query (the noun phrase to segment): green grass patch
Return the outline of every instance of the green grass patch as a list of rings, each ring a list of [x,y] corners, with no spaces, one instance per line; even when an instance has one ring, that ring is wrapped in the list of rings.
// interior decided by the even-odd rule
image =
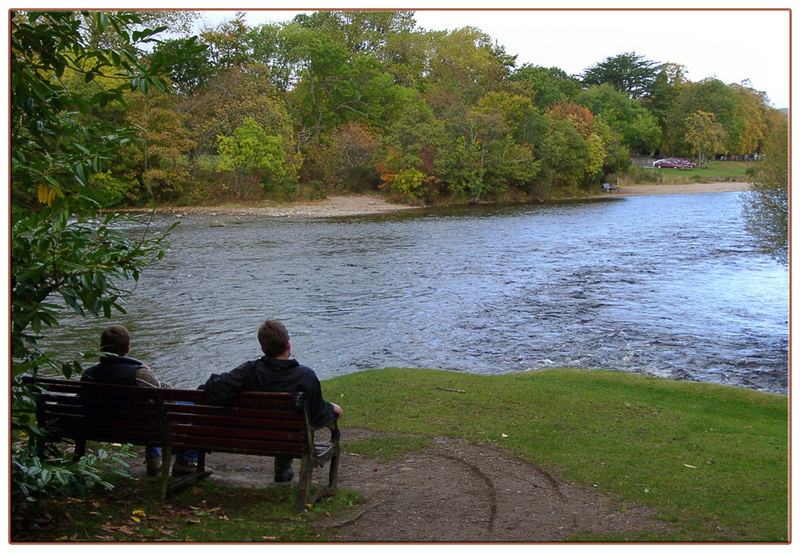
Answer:
[[[656,508],[666,520],[682,528],[681,541],[786,541],[788,537],[788,401],[786,396],[712,384],[679,382],[614,371],[552,370],[489,376],[434,370],[384,369],[347,375],[323,382],[325,394],[345,407],[344,425],[421,437],[449,436],[492,445],[561,474],[564,478]]]
[[[711,161],[705,167],[699,166],[692,169],[678,169],[670,168],[641,170],[635,174],[642,176],[643,172],[656,177],[648,179],[641,178],[641,180],[649,182],[660,182],[666,184],[672,184],[717,181],[740,181],[749,179],[747,172],[748,168],[755,168],[759,167],[759,162],[717,161]]]
[[[418,451],[430,445],[431,445],[431,438],[426,436],[414,436],[397,434],[395,435],[384,435],[377,437],[370,437],[347,443],[346,446],[347,453],[352,453],[366,457],[377,458],[384,461],[399,458],[411,452]]]

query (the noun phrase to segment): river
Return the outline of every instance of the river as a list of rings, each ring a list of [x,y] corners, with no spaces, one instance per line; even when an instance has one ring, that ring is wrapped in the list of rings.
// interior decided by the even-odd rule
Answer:
[[[715,382],[786,394],[788,388],[789,270],[753,249],[740,217],[740,192],[634,197],[551,205],[426,210],[371,216],[315,219],[218,216],[187,216],[172,234],[169,255],[144,273],[129,301],[128,313],[112,320],[129,328],[133,339],[131,354],[153,366],[161,380],[174,387],[196,387],[212,373],[223,372],[260,355],[255,331],[263,318],[281,318],[289,328],[294,355],[325,379],[364,369],[387,367],[423,367],[486,374],[564,367],[616,369],[674,379]],[[61,352],[92,352],[107,321],[69,317],[45,341]],[[161,214],[154,223],[166,227],[175,217]]]

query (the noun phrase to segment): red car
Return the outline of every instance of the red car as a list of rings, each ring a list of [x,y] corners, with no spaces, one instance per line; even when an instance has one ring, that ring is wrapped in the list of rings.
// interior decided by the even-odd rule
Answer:
[[[665,159],[660,159],[654,162],[653,166],[657,168],[667,168],[690,169],[696,166],[692,161],[687,159],[673,158],[667,158]]]
[[[653,166],[657,168],[681,168],[682,166],[680,160],[670,158],[666,159],[660,159],[654,162]]]

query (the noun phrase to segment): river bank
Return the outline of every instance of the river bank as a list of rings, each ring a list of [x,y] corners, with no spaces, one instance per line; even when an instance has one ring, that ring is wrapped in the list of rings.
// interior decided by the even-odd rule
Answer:
[[[419,206],[391,203],[382,197],[370,195],[353,195],[349,196],[333,195],[324,199],[308,202],[301,202],[282,205],[258,206],[229,204],[217,206],[162,207],[153,209],[157,212],[174,214],[179,217],[187,214],[212,216],[224,214],[238,216],[293,217],[332,217],[370,215],[407,210],[420,209]],[[600,194],[594,197],[686,194],[742,191],[750,189],[750,184],[745,182],[709,182],[688,184],[647,184],[618,186],[614,191]]]

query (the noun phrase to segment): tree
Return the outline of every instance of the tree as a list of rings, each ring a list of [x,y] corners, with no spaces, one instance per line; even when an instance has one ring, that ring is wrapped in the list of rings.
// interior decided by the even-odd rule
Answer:
[[[193,141],[192,152],[194,156],[216,153],[217,137],[233,135],[234,129],[242,125],[245,117],[253,117],[269,134],[285,137],[285,149],[290,152],[296,143],[291,119],[279,92],[271,85],[269,68],[258,61],[244,67],[233,67],[221,72],[210,79],[192,94],[181,98],[178,109],[185,114],[185,124]]]
[[[437,31],[429,32],[429,41],[427,81],[432,91],[440,90],[453,98],[454,103],[474,104],[479,98],[491,91],[500,89],[510,73],[515,61],[516,56],[508,55],[502,46],[492,41],[490,37],[476,28],[466,27],[449,32]],[[448,107],[443,104],[442,109]]]
[[[128,100],[128,111],[126,119],[130,125],[141,129],[140,135],[121,152],[119,164],[114,173],[121,174],[119,167],[125,168],[124,177],[131,182],[127,196],[131,201],[174,199],[186,191],[190,183],[189,166],[183,155],[190,150],[195,143],[189,139],[183,116],[178,110],[175,96],[161,94],[144,96],[139,94]]]
[[[699,163],[706,164],[709,155],[712,155],[723,148],[727,137],[726,131],[718,121],[713,113],[702,111],[698,111],[688,116],[686,122],[687,131],[685,137],[686,141],[694,146]]]
[[[772,133],[764,149],[764,157],[753,184],[753,189],[744,196],[742,208],[746,226],[760,250],[771,255],[781,264],[788,265],[789,223],[789,206],[788,195],[789,189],[788,144],[788,122],[784,119],[783,123]]]
[[[740,131],[735,133],[738,139],[735,143],[731,143],[731,148],[738,153],[745,154],[751,154],[758,152],[767,132],[766,112],[770,109],[767,105],[766,95],[762,92],[758,92],[743,84],[739,85],[734,85],[729,86],[738,97],[739,101],[735,109],[734,115],[735,127]]]
[[[608,83],[617,90],[626,94],[632,98],[638,98],[649,95],[659,72],[659,63],[647,60],[633,52],[629,52],[610,57],[599,63],[586,69],[582,76],[584,86],[590,86]]]
[[[379,136],[370,128],[360,123],[350,121],[332,130],[330,141],[326,146],[323,155],[325,163],[324,179],[329,188],[334,190],[343,188],[361,191],[370,187],[377,181],[377,173],[373,165],[373,159],[380,145]]]
[[[716,79],[705,79],[695,83],[686,83],[677,88],[675,97],[666,121],[663,137],[663,149],[674,155],[689,154],[696,150],[695,145],[686,140],[688,130],[687,125],[690,116],[699,111],[713,114],[715,119],[719,124],[726,134],[725,143],[719,147],[719,153],[730,152],[731,145],[737,143],[741,129],[737,129],[735,125],[735,114],[739,99],[733,90],[722,82]]]
[[[547,68],[525,64],[511,74],[508,80],[511,86],[517,88],[520,94],[524,94],[530,97],[533,104],[541,109],[546,109],[561,101],[572,99],[581,90],[581,83],[575,78],[568,75],[562,70],[554,67]]]
[[[686,82],[685,75],[686,70],[684,66],[673,63],[665,63],[660,66],[658,74],[650,87],[649,94],[641,98],[642,104],[657,120],[660,126],[663,128],[679,87]]]
[[[235,179],[235,192],[240,199],[246,196],[243,184],[246,176],[255,172],[261,173],[265,187],[270,187],[281,182],[286,175],[285,156],[279,136],[271,136],[251,117],[246,117],[242,125],[236,128],[232,136],[219,136],[218,141],[219,160],[218,169],[224,171],[232,171]]]
[[[69,484],[85,486],[103,482],[94,463],[104,455],[70,466],[66,454],[40,459],[31,440],[42,432],[33,421],[34,398],[23,377],[36,374],[44,365],[68,377],[81,368],[78,362],[56,363],[41,344],[41,330],[56,326],[62,314],[57,298],[77,314],[110,317],[113,309],[124,312],[124,301],[129,292],[124,283],[138,278],[144,268],[164,254],[166,234],[150,232],[147,225],[136,225],[137,220],[114,213],[102,214],[100,209],[109,205],[103,192],[87,188],[91,176],[102,172],[106,160],[113,159],[120,146],[135,137],[135,130],[87,118],[93,106],[108,106],[122,101],[125,93],[135,90],[146,92],[152,87],[166,91],[168,85],[163,77],[171,58],[156,54],[140,59],[137,45],[152,43],[155,30],[131,28],[142,22],[130,12],[92,13],[98,30],[112,29],[119,35],[121,46],[109,49],[92,49],[81,29],[81,19],[76,13],[60,12],[14,12],[11,18],[10,117],[11,153],[10,325],[11,361],[12,494],[15,499],[35,499],[38,494],[62,490]],[[70,80],[61,78],[69,71],[83,75],[84,82],[106,78],[105,86],[92,93],[68,87]],[[192,50],[194,41],[185,41],[183,53]],[[31,438],[27,445],[21,438]]]
[[[621,136],[632,151],[651,154],[660,144],[661,130],[655,117],[643,107],[639,100],[635,100],[616,90],[609,84],[593,86],[580,92],[575,98],[575,102],[587,107],[596,116],[601,116],[616,133]]]

